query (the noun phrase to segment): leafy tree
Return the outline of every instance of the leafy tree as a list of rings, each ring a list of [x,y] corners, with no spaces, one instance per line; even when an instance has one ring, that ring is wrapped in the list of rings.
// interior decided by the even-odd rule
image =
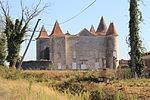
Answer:
[[[4,6],[4,2],[3,2],[0,0],[0,6],[4,16],[5,20],[5,24],[4,33],[5,33],[7,38],[7,42],[8,46],[7,45],[8,52],[7,61],[8,61],[10,65],[8,66],[12,67],[16,65],[15,64],[19,55],[20,48],[21,44],[24,40],[22,39],[24,38],[26,33],[28,29],[28,25],[30,24],[31,20],[37,16],[44,10],[48,7],[46,4],[42,7],[41,6],[41,0],[39,0],[38,5],[37,3],[34,7],[34,4],[32,9],[31,7],[32,10],[31,11],[28,7],[24,7],[23,4],[22,0],[20,0],[20,4],[22,9],[20,10],[22,10],[21,15],[22,15],[21,18],[19,18],[15,19],[15,21],[11,19],[11,16],[9,14],[9,9],[10,11],[9,6],[7,1],[7,6]]]
[[[17,18],[14,24],[9,17],[7,18],[6,19],[6,25],[4,33],[6,34],[7,38],[8,48],[8,52],[7,61],[10,62],[10,66],[13,67],[11,66],[15,66],[16,61],[18,56],[19,56],[20,46],[22,45],[19,45],[23,42],[23,38],[27,30],[27,25],[22,27],[22,25],[23,21],[18,19]]]
[[[1,33],[0,36],[0,65],[4,65],[5,60],[6,60],[7,53],[6,46],[7,48],[6,43],[6,38],[5,34]]]
[[[130,10],[129,8],[130,14],[129,29],[130,32],[129,37],[129,45],[131,49],[129,53],[130,57],[129,65],[131,69],[132,73],[132,75],[134,78],[136,74],[139,78],[141,76],[144,66],[144,64],[142,58],[142,53],[143,49],[142,45],[142,41],[140,40],[139,31],[140,30],[139,25],[141,23],[142,19],[142,14],[139,10],[138,8],[139,6],[139,1],[141,0],[130,0]]]

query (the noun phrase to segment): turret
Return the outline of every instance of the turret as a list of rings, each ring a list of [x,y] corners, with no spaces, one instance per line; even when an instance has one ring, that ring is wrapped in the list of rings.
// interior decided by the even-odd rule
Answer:
[[[91,25],[90,32],[93,34],[95,34],[95,30],[93,25]]]
[[[106,34],[107,36],[111,35],[114,36],[118,36],[118,34],[115,28],[114,23],[110,23],[110,25],[108,29]]]
[[[59,24],[58,21],[56,21],[51,34],[50,36],[64,36],[64,34],[61,29]]]
[[[45,28],[44,25],[43,25],[40,31],[40,33],[38,37],[35,39],[45,39],[49,38],[49,37]]]
[[[38,37],[36,39],[36,46],[37,50],[36,48],[37,52],[36,50],[37,56],[37,60],[39,60],[44,59],[49,60],[49,50],[48,46],[49,48],[48,42],[49,44],[49,35],[48,35],[46,30],[44,26],[45,25],[43,25],[40,31],[40,33]]]
[[[49,37],[50,37],[49,42],[49,47],[50,51],[49,49],[50,60],[54,63],[55,69],[58,69],[65,68],[64,64],[65,66],[65,34],[63,33],[59,24],[57,20],[54,25],[53,29]]]
[[[110,23],[110,25],[106,33],[107,39],[107,48],[106,59],[107,61],[106,66],[112,69],[116,69],[118,66],[118,34],[115,28],[114,23]]]
[[[96,33],[98,35],[106,35],[107,30],[107,26],[105,22],[103,15],[98,26]]]

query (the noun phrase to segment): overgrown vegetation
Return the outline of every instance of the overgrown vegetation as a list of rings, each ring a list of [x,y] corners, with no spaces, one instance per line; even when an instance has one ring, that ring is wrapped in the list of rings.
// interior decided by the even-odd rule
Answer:
[[[0,34],[0,66],[4,65],[5,60],[7,55],[7,48],[6,50],[7,46],[7,45],[6,41],[7,43],[5,34],[1,33]]]
[[[34,7],[31,8],[23,5],[23,4],[22,0],[18,0],[20,1],[21,11],[21,17],[14,19],[16,20],[11,19],[12,16],[8,13],[11,13],[9,12],[10,10],[9,6],[8,1],[4,2],[1,0],[0,1],[0,6],[2,13],[4,17],[4,22],[5,22],[4,26],[5,26],[4,28],[4,32],[7,38],[7,49],[8,51],[7,60],[9,63],[9,65],[10,67],[14,67],[16,63],[17,59],[19,55],[20,47],[26,34],[26,31],[27,33],[29,27],[27,26],[30,24],[31,20],[32,20],[37,16],[47,7],[48,7],[47,5],[43,5],[43,7],[40,7],[41,4],[41,0],[39,0],[39,3],[32,6]],[[6,5],[8,6],[5,6]]]
[[[142,0],[130,0],[130,10],[129,8],[130,14],[129,29],[130,32],[128,42],[129,40],[129,46],[131,49],[129,53],[130,57],[130,60],[129,65],[131,69],[132,75],[132,77],[141,77],[144,66],[144,64],[142,58],[142,50],[143,52],[142,42],[140,38],[139,33],[140,30],[139,25],[141,22],[142,20],[143,22],[142,18],[142,14],[138,7],[139,7],[139,2]]]
[[[28,71],[18,71],[13,69],[9,69],[5,67],[0,67],[0,77],[9,81],[12,80],[17,81],[18,79],[21,80],[26,80],[28,84],[26,88],[28,92],[29,93],[34,94],[31,92],[35,92],[34,87],[35,83],[43,87],[43,86],[55,90],[55,92],[61,94],[59,95],[64,95],[65,99],[63,100],[135,100],[148,99],[150,96],[150,79],[138,79],[136,80],[132,79],[128,79],[131,77],[130,74],[131,73],[130,69],[121,69],[116,71],[108,70],[108,75],[112,77],[112,79],[109,83],[101,82],[99,81],[99,77],[100,73],[97,71],[54,71],[56,70],[48,71],[41,71],[43,70],[37,71],[32,71],[34,70]],[[35,96],[43,95],[42,98],[44,98],[45,94],[46,93],[42,91],[44,90],[40,90],[39,95]],[[58,97],[59,97],[57,94],[54,100],[59,100]],[[20,84],[18,83],[17,83],[15,84]],[[23,95],[22,98],[24,98]],[[126,79],[124,80],[121,79]]]

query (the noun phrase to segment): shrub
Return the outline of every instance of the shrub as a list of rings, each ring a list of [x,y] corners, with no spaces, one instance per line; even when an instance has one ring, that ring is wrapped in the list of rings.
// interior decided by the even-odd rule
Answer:
[[[124,99],[122,95],[120,94],[122,93],[117,92],[113,92],[109,90],[106,88],[101,88],[94,90],[90,92],[90,100],[127,100],[125,99]]]
[[[128,79],[132,78],[131,69],[127,68],[128,69],[120,69],[116,70],[115,77],[115,78],[120,79]]]
[[[50,62],[49,66],[49,70],[53,70],[54,68],[54,64],[51,64]]]
[[[68,92],[75,95],[75,94],[79,94],[84,92],[84,86],[82,84],[78,83],[75,83],[65,82],[61,84],[58,84],[55,86],[57,90],[58,90],[65,93],[66,92]]]
[[[21,72],[18,70],[17,70],[10,68],[4,67],[0,67],[0,76],[6,79],[12,79],[13,80],[20,79],[22,76]]]

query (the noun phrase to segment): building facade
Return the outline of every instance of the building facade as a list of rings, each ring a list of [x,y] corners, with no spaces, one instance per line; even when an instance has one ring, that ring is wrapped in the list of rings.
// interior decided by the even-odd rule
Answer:
[[[148,52],[144,54],[142,58],[143,58],[146,68],[147,66],[147,70],[149,73],[149,78],[150,76],[150,52]]]
[[[36,40],[37,60],[49,60],[53,62],[55,69],[89,69],[108,68],[115,69],[118,65],[118,35],[113,23],[112,22],[107,30],[107,28],[106,24],[103,17],[102,17],[100,21],[99,25],[96,32],[92,24],[90,31],[85,28],[75,35],[72,35],[69,33],[64,34],[61,29],[57,20],[52,31],[50,35],[47,34],[46,30],[43,25],[40,32],[40,33]]]

